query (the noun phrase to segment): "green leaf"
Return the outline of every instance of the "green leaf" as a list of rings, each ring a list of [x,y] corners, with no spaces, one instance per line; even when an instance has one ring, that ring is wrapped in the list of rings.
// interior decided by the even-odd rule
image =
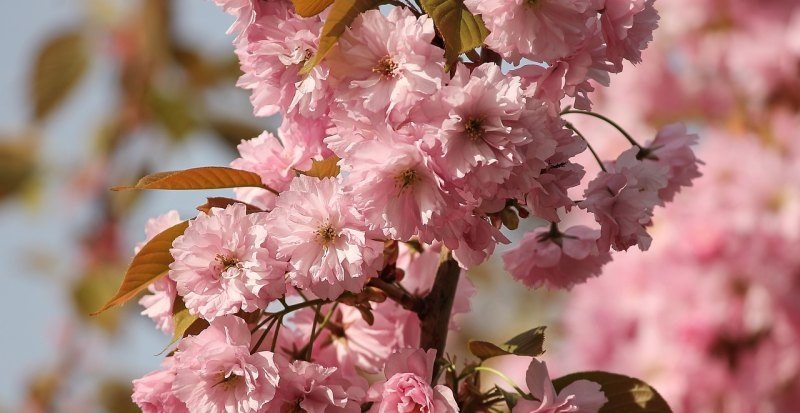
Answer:
[[[300,172],[305,175],[322,179],[323,178],[339,176],[340,168],[338,165],[339,158],[335,155],[321,161],[315,160],[312,161],[312,167],[308,171]]]
[[[196,334],[203,329],[208,326],[208,322],[200,318],[196,315],[192,315],[188,309],[186,308],[182,298],[177,297],[173,305],[173,319],[174,331],[170,342],[159,354],[164,352],[177,342],[188,334]]]
[[[323,60],[337,42],[339,38],[350,25],[358,15],[368,10],[378,7],[382,2],[382,0],[335,0],[322,29],[318,49],[315,55],[310,59],[306,63],[302,69],[300,74],[307,74],[318,64]]]
[[[83,37],[79,31],[71,30],[60,34],[48,40],[39,51],[35,61],[29,85],[29,94],[32,102],[34,118],[41,121],[50,114],[69,94],[87,72],[89,67],[89,55],[86,49]]]
[[[618,374],[598,371],[575,373],[553,380],[553,384],[556,390],[560,391],[568,385],[578,380],[587,380],[599,383],[608,401],[599,411],[599,413],[672,413],[668,404],[656,390],[641,380]]]
[[[149,285],[167,274],[169,266],[173,261],[170,249],[174,240],[183,233],[189,225],[189,221],[184,221],[159,233],[143,246],[133,259],[124,276],[122,284],[116,294],[101,308],[91,315],[96,315],[114,306],[119,305],[134,297],[145,289]]]
[[[214,189],[244,187],[257,187],[272,190],[263,184],[259,175],[252,172],[225,167],[201,167],[183,170],[154,173],[141,178],[135,186],[123,186],[111,188],[115,191],[131,189],[150,189],[183,190]]]
[[[544,353],[543,347],[545,336],[545,326],[540,326],[522,333],[516,336],[505,343],[509,348],[510,352],[516,355],[536,357]]]
[[[494,357],[512,354],[494,344],[484,341],[470,340],[468,344],[469,351],[475,356],[481,359],[481,360],[485,360]]]
[[[489,33],[485,26],[481,17],[472,14],[464,4],[462,0],[420,0],[420,3],[427,14],[433,19],[434,23],[445,43],[445,54],[448,68],[457,61],[460,54],[481,46]]]
[[[311,17],[316,15],[322,12],[334,2],[334,0],[291,0],[297,12],[300,16],[307,17]]]

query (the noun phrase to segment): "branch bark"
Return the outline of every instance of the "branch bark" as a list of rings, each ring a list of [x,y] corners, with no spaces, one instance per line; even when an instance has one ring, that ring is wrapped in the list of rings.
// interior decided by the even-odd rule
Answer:
[[[424,349],[435,349],[438,357],[442,358],[447,338],[451,313],[461,269],[448,251],[446,256],[439,265],[433,287],[430,292],[424,299],[421,307],[417,313],[421,322],[421,332],[420,347]],[[433,373],[433,378],[438,377],[439,369],[439,363],[435,363]]]

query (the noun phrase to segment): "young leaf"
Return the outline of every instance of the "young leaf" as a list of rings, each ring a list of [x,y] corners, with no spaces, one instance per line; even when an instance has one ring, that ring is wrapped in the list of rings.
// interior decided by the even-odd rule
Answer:
[[[291,0],[297,12],[300,16],[307,17],[311,17],[316,15],[322,12],[334,2],[334,0]]]
[[[41,48],[35,61],[29,86],[29,93],[33,106],[34,118],[41,121],[66,98],[86,73],[89,67],[89,56],[86,49],[83,37],[79,31],[68,31],[51,39]]]
[[[143,246],[133,259],[124,276],[122,284],[116,294],[101,308],[91,315],[98,314],[114,306],[119,305],[134,297],[158,279],[166,275],[173,260],[170,249],[174,240],[183,233],[189,225],[189,221],[184,221],[159,233]]]
[[[598,412],[603,413],[671,413],[671,409],[659,393],[653,388],[641,380],[618,374],[598,371],[575,373],[553,380],[553,384],[556,390],[560,391],[568,385],[578,380],[587,380],[599,383],[608,401]]]
[[[469,351],[475,356],[483,360],[499,356],[513,354],[491,343],[483,341],[470,340],[468,344]]]
[[[181,339],[188,334],[197,333],[208,326],[208,322],[195,315],[190,314],[189,310],[185,308],[185,304],[179,296],[175,301],[173,307],[173,324],[174,328],[172,337],[169,343],[160,354],[164,352]]]
[[[306,63],[302,69],[300,74],[308,74],[331,50],[345,30],[353,21],[357,16],[365,11],[378,7],[382,2],[382,0],[335,0],[322,29],[318,49],[315,55],[310,59]]]
[[[481,46],[489,33],[485,26],[481,17],[473,15],[464,4],[462,0],[420,0],[420,3],[427,14],[433,19],[434,23],[443,39],[445,44],[445,54],[448,69],[457,61],[460,54]]]
[[[544,353],[543,346],[545,337],[544,333],[546,328],[545,326],[541,326],[522,333],[514,337],[505,343],[509,348],[510,352],[516,355],[536,357]]]
[[[321,161],[313,160],[312,163],[312,167],[307,171],[301,173],[308,176],[320,178],[334,177],[339,175],[340,169],[338,162],[341,159],[334,155]]]
[[[243,187],[257,187],[272,190],[263,184],[259,175],[252,172],[225,167],[201,167],[183,170],[154,173],[141,178],[135,186],[123,186],[111,188],[115,191],[131,189],[155,189],[178,190],[217,189]]]

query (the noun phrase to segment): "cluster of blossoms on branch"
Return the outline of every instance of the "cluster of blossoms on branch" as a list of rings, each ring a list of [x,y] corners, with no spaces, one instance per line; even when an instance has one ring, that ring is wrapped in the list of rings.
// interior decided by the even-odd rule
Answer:
[[[658,19],[652,0],[488,0],[444,1],[489,35],[452,60],[452,39],[432,2],[393,2],[394,7],[345,10],[347,2],[335,1],[327,10],[308,13],[307,2],[279,0],[215,0],[237,19],[232,27],[243,74],[238,85],[249,90],[257,116],[283,115],[277,136],[267,132],[238,146],[241,155],[230,166],[259,176],[261,187],[236,188],[237,200],[211,200],[171,244],[169,271],[148,286],[150,293],[140,300],[158,327],[180,340],[160,369],[134,382],[134,400],[145,412],[328,412],[485,411],[504,406],[516,412],[595,412],[608,400],[599,383],[584,379],[552,382],[543,363],[533,358],[525,382],[513,392],[480,386],[481,362],[459,365],[443,354],[448,329],[457,328],[453,315],[467,312],[474,289],[462,272],[486,261],[498,243],[510,243],[501,228],[516,229],[520,218],[537,217],[550,223],[549,229],[534,230],[503,258],[510,273],[526,285],[568,288],[598,274],[613,250],[648,249],[653,209],[668,202],[699,173],[690,146],[697,138],[680,125],[669,125],[643,146],[621,131],[632,145],[591,180],[579,200],[573,199],[586,171],[575,159],[588,148],[585,138],[561,116],[591,114],[588,93],[622,68],[622,60],[638,62]],[[147,224],[152,243],[182,224],[177,214],[171,212]],[[567,213],[578,208],[594,215],[597,225],[559,228]],[[473,351],[481,360],[503,353],[540,355],[512,339],[507,350]],[[343,10],[353,16],[329,50],[322,50],[334,19],[342,20]]]

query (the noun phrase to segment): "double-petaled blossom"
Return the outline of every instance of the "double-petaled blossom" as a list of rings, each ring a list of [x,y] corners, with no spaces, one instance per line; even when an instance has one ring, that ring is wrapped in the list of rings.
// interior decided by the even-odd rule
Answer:
[[[570,412],[581,413],[596,413],[608,400],[602,391],[600,384],[587,380],[577,380],[557,392],[552,383],[545,363],[533,358],[526,373],[526,383],[533,399],[520,398],[512,409],[512,413],[566,413]]]
[[[459,410],[451,389],[443,385],[431,385],[433,367],[436,356],[436,350],[405,349],[390,356],[384,369],[385,380],[374,384],[370,389],[368,397],[374,402],[371,412],[382,413],[399,413],[412,411],[423,413],[453,413]]]
[[[511,61],[518,62],[523,58],[538,62],[549,62],[571,54],[587,35],[587,29],[597,18],[597,11],[592,9],[592,0],[465,0],[465,4],[473,13],[482,15],[490,34],[486,39],[486,44],[492,49]]]
[[[343,291],[359,292],[370,278],[376,276],[383,263],[383,242],[375,239],[380,233],[369,230],[362,216],[352,203],[351,196],[343,191],[338,179],[331,178],[321,179],[301,175],[293,180],[290,188],[279,196],[275,207],[269,215],[268,224],[270,236],[277,242],[277,258],[288,260],[291,266],[287,275],[288,280],[297,288],[309,289],[320,298],[336,299]]]
[[[172,389],[177,398],[184,402],[191,412],[227,413],[257,413],[275,397],[280,380],[280,373],[273,353],[266,351],[251,353],[251,333],[244,320],[235,316],[224,316],[216,319],[204,330],[196,336],[187,337],[180,342],[174,356],[176,371]]]
[[[687,133],[686,127],[681,124],[671,124],[661,128],[654,139],[646,144],[644,148],[636,156],[646,162],[650,162],[669,167],[668,183],[658,193],[662,205],[666,202],[671,202],[681,188],[691,186],[693,180],[701,176],[699,169],[699,162],[690,146],[697,144],[698,135]]]
[[[188,413],[189,411],[185,403],[179,399],[172,391],[172,387],[177,372],[174,358],[170,356],[165,358],[162,362],[161,368],[133,381],[133,388],[132,401],[145,413]]]
[[[275,397],[260,411],[267,413],[302,412],[315,413],[361,413],[361,401],[367,396],[364,388],[352,385],[339,374],[336,367],[326,367],[322,365],[301,360],[291,362],[279,358],[278,363],[280,371],[280,382]]]
[[[444,57],[442,49],[431,44],[435,35],[433,21],[427,16],[417,18],[407,8],[397,7],[386,15],[377,10],[371,10],[359,15],[339,40],[338,46],[330,58],[332,81],[337,84],[336,99],[344,104],[348,111],[376,113],[395,122],[402,121],[416,103],[438,91],[442,84],[444,72]]]
[[[321,116],[326,113],[331,94],[327,81],[329,70],[324,64],[316,66],[307,76],[299,74],[305,64],[316,52],[323,20],[319,17],[304,18],[296,14],[291,3],[286,0],[270,0],[261,4],[262,11],[248,27],[246,34],[236,41],[236,52],[239,57],[241,68],[244,73],[238,82],[238,86],[252,91],[251,102],[257,116],[268,116],[281,112],[313,117]]]
[[[208,320],[227,314],[233,314],[241,310],[251,312],[265,307],[268,302],[281,297],[286,290],[284,275],[287,263],[274,259],[276,248],[268,237],[267,213],[247,214],[244,204],[234,204],[224,208],[212,208],[208,214],[202,213],[190,223],[185,233],[176,239],[170,251],[175,261],[170,264],[169,277],[176,282],[178,294],[183,297],[187,308],[192,312]]]
[[[552,288],[570,288],[574,285],[583,282],[590,277],[599,275],[603,265],[612,259],[608,250],[599,250],[598,245],[600,231],[581,226],[575,226],[561,232],[556,229],[541,228],[526,234],[515,248],[505,253],[503,259],[506,268],[514,278],[532,288],[544,286]]]

